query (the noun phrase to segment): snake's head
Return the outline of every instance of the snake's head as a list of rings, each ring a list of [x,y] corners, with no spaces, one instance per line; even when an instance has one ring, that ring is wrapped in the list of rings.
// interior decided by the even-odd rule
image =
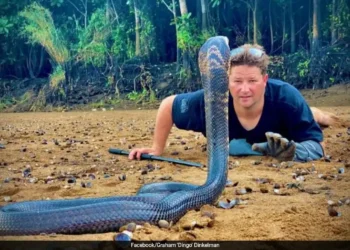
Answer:
[[[202,75],[208,75],[210,69],[225,67],[227,71],[230,52],[229,45],[229,41],[227,37],[223,36],[216,36],[210,38],[204,43],[200,49],[199,53],[198,62],[200,70]],[[211,66],[208,65],[211,64]]]

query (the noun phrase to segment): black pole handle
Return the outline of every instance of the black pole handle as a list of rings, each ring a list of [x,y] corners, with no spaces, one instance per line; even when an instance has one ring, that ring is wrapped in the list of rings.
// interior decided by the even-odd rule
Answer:
[[[167,158],[148,154],[141,154],[141,159],[156,160],[160,161],[164,161],[174,163],[183,165],[188,166],[198,167],[201,168],[203,167],[202,164],[194,162],[185,161],[171,158]],[[121,149],[114,148],[110,148],[109,151],[110,153],[114,154],[125,155],[129,155],[129,152]]]

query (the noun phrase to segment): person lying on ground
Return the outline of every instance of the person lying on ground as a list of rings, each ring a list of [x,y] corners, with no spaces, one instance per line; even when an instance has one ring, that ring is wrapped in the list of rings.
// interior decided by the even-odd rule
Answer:
[[[229,105],[228,109],[229,137],[230,142],[229,147],[230,155],[238,156],[245,155],[269,155],[281,161],[298,161],[302,162],[319,159],[325,154],[322,146],[323,134],[318,122],[325,126],[328,121],[320,109],[313,109],[314,114],[299,91],[288,83],[275,79],[269,79],[267,73],[269,58],[262,47],[258,45],[246,44],[231,51],[229,74]],[[136,148],[129,153],[129,159],[140,159],[141,154],[145,153],[155,155],[161,155],[164,151],[167,139],[173,124],[180,129],[189,130],[200,132],[205,136],[206,132],[204,89],[193,92],[169,96],[162,101],[157,114],[152,147]]]

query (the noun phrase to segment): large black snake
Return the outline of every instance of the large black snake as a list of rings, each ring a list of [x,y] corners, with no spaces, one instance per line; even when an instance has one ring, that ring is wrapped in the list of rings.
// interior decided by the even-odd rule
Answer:
[[[228,77],[227,73],[230,54],[227,37],[217,36],[208,39],[200,49],[198,59],[205,96],[208,166],[208,176],[204,185],[198,186],[182,183],[158,183],[145,185],[136,196],[118,196],[114,197],[45,201],[31,201],[17,203],[0,208],[0,235],[28,235],[44,233],[80,233],[113,231],[130,222],[141,223],[147,222],[155,224],[160,220],[176,221],[184,215],[188,210],[198,208],[205,204],[211,204],[216,201],[225,187],[227,176],[228,146]]]

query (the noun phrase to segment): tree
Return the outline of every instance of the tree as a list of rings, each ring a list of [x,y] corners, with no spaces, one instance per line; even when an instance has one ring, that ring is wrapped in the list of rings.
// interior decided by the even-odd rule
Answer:
[[[202,27],[202,31],[206,31],[208,28],[208,22],[207,5],[207,1],[205,0],[201,0],[201,13]]]
[[[176,25],[175,26],[176,34],[176,40],[177,54],[176,52],[177,70],[179,67],[180,61],[180,50],[178,44],[178,22],[176,12],[176,4],[175,0],[170,0],[172,1],[171,4],[168,4],[165,0],[161,0],[161,1],[173,15],[173,20],[172,24]]]
[[[135,20],[135,55],[138,56],[140,55],[141,51],[141,50],[140,43],[141,45],[140,36],[140,13],[138,0],[133,0]]]
[[[293,6],[293,0],[289,0],[289,17],[290,21],[291,35],[291,48],[290,52],[293,53],[295,53],[296,44],[295,35],[295,26],[293,14],[294,9]]]
[[[53,65],[55,69],[51,77],[51,83],[53,87],[56,87],[65,80],[68,81],[66,71],[66,64],[70,58],[69,52],[66,46],[66,43],[62,37],[59,30],[55,26],[51,15],[49,11],[37,3],[33,3],[27,7],[19,14],[26,19],[27,23],[25,27],[25,33],[28,37],[30,41],[34,43],[38,43],[42,45],[51,57],[55,65]]]
[[[257,0],[240,0],[242,1],[245,3],[246,3],[248,10],[248,42],[250,39],[250,33],[249,35],[250,29],[249,30],[250,22],[250,11],[252,11],[253,15],[253,42],[254,44],[258,44],[260,39],[258,38],[259,34],[259,31],[257,18],[259,5],[259,1]]]
[[[274,50],[274,41],[273,26],[272,18],[271,9],[272,1],[274,0],[270,0],[269,3],[269,18],[270,34],[270,55]]]
[[[313,0],[313,23],[312,48],[312,53],[314,54],[318,52],[319,46],[319,1],[317,0]]]
[[[182,25],[181,23],[182,31],[186,32],[187,20],[190,16],[188,12],[186,0],[179,0],[180,9],[181,15],[182,19],[181,17]],[[183,66],[184,70],[186,73],[186,75],[191,74],[190,58],[189,53],[186,49],[182,49],[181,51],[183,60]]]
[[[332,2],[332,7],[331,24],[331,44],[334,44],[336,42],[337,38],[336,24],[337,10],[337,2],[338,1],[334,0]]]

